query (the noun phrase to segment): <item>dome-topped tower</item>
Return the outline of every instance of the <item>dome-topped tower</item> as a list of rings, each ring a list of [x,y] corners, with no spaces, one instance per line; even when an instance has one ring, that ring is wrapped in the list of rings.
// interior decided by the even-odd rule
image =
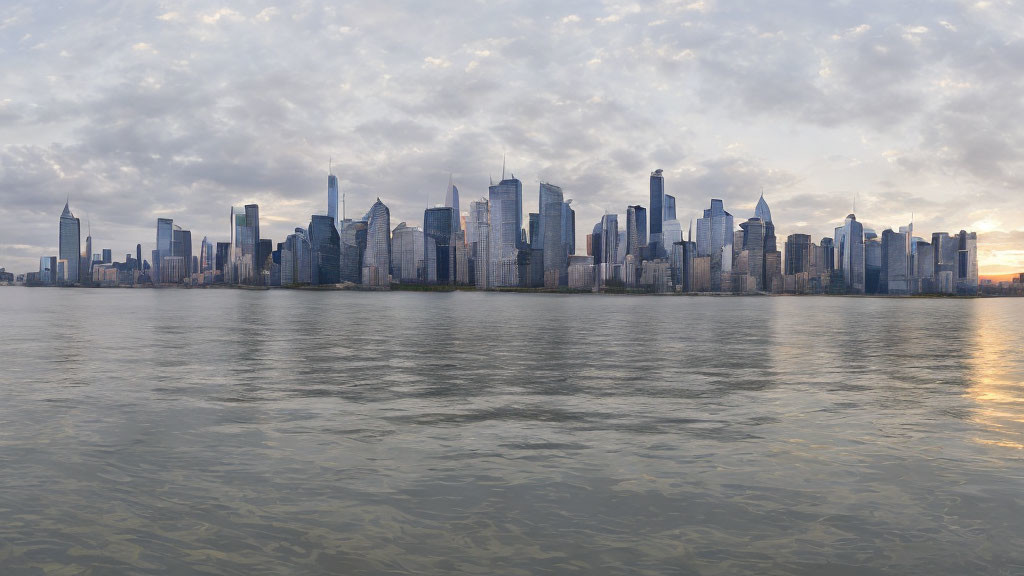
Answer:
[[[772,219],[770,209],[764,198],[763,191],[755,209],[755,217],[760,219],[765,222],[772,222]]]

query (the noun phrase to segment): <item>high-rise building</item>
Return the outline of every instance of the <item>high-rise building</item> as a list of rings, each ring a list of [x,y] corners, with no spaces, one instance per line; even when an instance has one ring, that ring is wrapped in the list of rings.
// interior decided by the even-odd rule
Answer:
[[[469,243],[469,255],[474,283],[477,289],[486,290],[493,287],[492,276],[490,271],[491,261],[489,243],[491,238],[489,202],[485,197],[470,203],[469,218],[467,222],[467,231],[473,230],[472,236],[466,236]]]
[[[341,239],[341,281],[359,284],[362,280],[362,261],[365,253],[367,240],[367,222],[363,220],[358,221],[342,220]]]
[[[664,212],[663,221],[676,220],[676,198],[671,195],[665,194],[664,199]]]
[[[793,275],[810,271],[811,236],[806,234],[792,234],[787,237],[785,252],[785,271],[786,275]]]
[[[664,178],[662,169],[658,169],[650,174],[650,209],[649,213],[650,223],[650,228],[649,245],[652,258],[658,258],[662,256],[663,247],[662,242],[663,222],[665,218],[665,203]]]
[[[627,253],[632,254],[639,258],[643,256],[643,249],[647,244],[647,211],[643,206],[637,205],[627,207],[626,221],[627,235]]]
[[[710,208],[703,211],[704,216],[698,219],[697,226],[697,253],[699,257],[710,256],[710,291],[723,291],[723,277],[732,273],[732,259],[734,235],[734,225],[733,216],[725,210],[721,199],[712,199]]]
[[[834,242],[833,238],[823,237],[819,245],[823,252],[822,267],[821,274],[830,274],[835,268],[835,257]]]
[[[367,215],[367,235],[366,246],[362,264],[362,283],[367,286],[382,287],[389,287],[392,252],[392,247],[390,223],[390,212],[388,208],[378,197]]]
[[[540,242],[543,255],[541,260],[542,270],[542,285],[548,288],[566,287],[568,283],[568,247],[565,243],[565,235],[562,228],[563,222],[564,196],[561,188],[551,184],[541,182],[539,192],[539,230]]]
[[[67,264],[65,270],[66,274],[63,278],[66,284],[77,284],[79,281],[81,254],[80,220],[73,215],[69,208],[69,203],[66,203],[59,221],[59,235],[58,260],[66,260]]]
[[[843,291],[854,294],[863,294],[865,290],[865,267],[864,234],[862,224],[857,221],[855,215],[851,213],[846,218],[843,225],[835,229],[834,245],[836,270],[841,273]]]
[[[230,265],[230,254],[231,242],[217,242],[216,244],[215,261],[214,270],[222,275],[221,280],[226,282],[228,279],[228,269]]]
[[[173,220],[168,218],[157,218],[157,225],[156,249],[153,258],[153,266],[154,270],[153,279],[154,282],[160,282],[160,277],[159,266],[163,258],[172,255],[172,250],[171,246],[173,237]]]
[[[102,249],[102,262],[107,264],[112,263],[112,249]],[[91,235],[88,240],[89,240],[87,244],[91,247]]]
[[[301,285],[307,285],[312,283],[312,247],[305,229],[301,228],[295,228],[294,234],[288,235],[282,247],[281,256],[280,282],[282,286]]]
[[[956,291],[961,294],[974,294],[978,291],[979,279],[977,256],[977,236],[975,232],[968,233],[963,229],[956,237],[957,247],[957,255],[954,279],[956,286]]]
[[[328,216],[332,218],[335,228],[340,231],[339,204],[339,187],[337,178],[329,164],[328,187],[328,205],[327,212]]]
[[[881,242],[881,267],[879,283],[879,293],[888,294],[908,294],[908,270],[906,236],[907,232],[894,232],[891,228],[883,231]]]
[[[403,221],[392,232],[392,243],[391,272],[393,281],[401,283],[414,283],[421,281],[421,271],[424,252],[422,231],[417,227],[410,227]]]
[[[521,239],[522,219],[522,183],[513,176],[489,187],[490,232],[489,245],[490,258],[489,271],[491,276],[490,287],[501,287],[518,286],[520,282],[519,273],[519,252],[526,247]]]
[[[600,288],[610,282],[621,281],[620,270],[616,265],[615,260],[618,254],[618,245],[619,239],[618,220],[616,214],[605,214],[595,227],[593,233],[595,274],[597,278],[594,286]]]
[[[461,217],[459,194],[458,188],[455,185],[451,177],[448,186],[446,190],[445,207],[449,207],[454,209],[455,217],[453,220],[453,236],[456,231],[461,230]]]
[[[201,241],[201,245],[199,259],[199,273],[211,272],[214,268],[214,247],[205,235]]]
[[[80,266],[79,277],[80,282],[84,284],[92,283],[92,269],[94,260],[92,250],[91,224],[87,234],[85,251],[80,259],[79,266]]]
[[[563,242],[567,248],[567,254],[572,255],[576,254],[576,240],[575,235],[576,231],[575,224],[575,213],[571,206],[572,199],[565,201],[562,207],[562,220]],[[643,229],[646,235],[646,222],[644,222]]]
[[[754,290],[761,291],[768,289],[765,279],[765,255],[766,223],[756,216],[740,224],[743,234],[742,250],[746,253],[747,259],[746,274],[753,279]],[[746,290],[741,288],[741,292]]]
[[[328,285],[341,283],[340,263],[341,259],[341,243],[340,236],[334,225],[334,219],[329,216],[319,215],[312,215],[308,230],[308,237],[311,249],[310,260],[311,270],[310,283],[314,285]]]
[[[455,283],[455,252],[452,235],[453,226],[452,221],[456,216],[453,207],[437,207],[426,209],[424,215],[424,264],[426,272],[426,282],[430,284],[448,285]]]
[[[259,214],[258,205],[250,204],[243,207],[231,207],[230,243],[231,247],[230,262],[226,276],[230,276],[229,283],[240,284],[254,284],[260,276],[260,265],[257,252],[258,241],[260,237]]]
[[[874,294],[883,293],[884,287],[882,281],[882,268],[883,256],[882,241],[873,230],[865,229],[864,234],[865,264],[865,288],[864,292],[867,294]]]

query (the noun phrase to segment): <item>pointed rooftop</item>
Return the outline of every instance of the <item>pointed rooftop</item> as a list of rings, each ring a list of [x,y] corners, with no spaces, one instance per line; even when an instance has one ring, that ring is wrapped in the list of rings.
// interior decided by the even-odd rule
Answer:
[[[61,218],[74,218],[74,217],[69,208],[69,202],[66,202],[63,211],[61,215]]]
[[[762,192],[760,198],[755,209],[755,218],[758,218],[765,222],[770,223],[772,220],[770,209],[764,198],[763,191]]]

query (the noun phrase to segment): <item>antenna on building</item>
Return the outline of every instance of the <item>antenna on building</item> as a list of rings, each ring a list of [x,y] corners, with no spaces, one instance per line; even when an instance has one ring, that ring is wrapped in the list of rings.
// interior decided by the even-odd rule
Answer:
[[[506,155],[507,154],[503,153],[503,157],[502,176],[502,181],[506,180],[505,179],[505,171],[506,159]]]

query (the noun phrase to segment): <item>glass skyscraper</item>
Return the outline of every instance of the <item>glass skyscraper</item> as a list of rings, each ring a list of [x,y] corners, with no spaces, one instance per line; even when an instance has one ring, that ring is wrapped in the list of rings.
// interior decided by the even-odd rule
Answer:
[[[697,220],[697,257],[710,257],[711,268],[710,277],[710,289],[717,292],[723,290],[723,275],[732,273],[732,258],[734,235],[734,222],[733,217],[729,212],[725,211],[723,201],[719,199],[712,199],[710,209],[704,209],[703,216]]]
[[[424,252],[422,231],[416,227],[410,227],[403,221],[392,232],[392,243],[391,272],[393,281],[405,283],[416,282],[421,279],[421,270]]]
[[[310,282],[315,285],[324,285],[337,284],[341,282],[340,266],[341,256],[341,245],[340,236],[334,224],[334,219],[327,215],[312,215],[308,230],[308,236],[312,253],[310,257],[311,269]]]
[[[329,217],[333,219],[335,228],[340,231],[339,204],[339,189],[338,180],[331,169],[329,170],[328,181],[328,208],[327,212]]]
[[[424,214],[424,264],[426,271],[426,282],[430,284],[455,284],[455,257],[452,232],[453,226],[452,222],[455,217],[454,207],[436,207],[427,209]]]
[[[539,226],[540,246],[543,251],[542,263],[543,269],[543,286],[550,288],[556,288],[560,286],[567,286],[568,279],[567,270],[568,246],[564,243],[565,237],[562,229],[563,219],[564,196],[561,187],[541,182],[539,190]]]
[[[81,265],[81,249],[80,220],[73,215],[69,208],[69,203],[66,203],[59,220],[59,233],[58,260],[66,260],[64,281],[69,284],[75,284],[79,282],[79,276]]]
[[[520,281],[519,274],[519,251],[526,248],[522,239],[522,183],[513,177],[502,181],[489,187],[490,233],[489,244],[490,260],[489,271],[491,278],[490,287],[499,287],[518,286]]]
[[[490,270],[491,262],[489,243],[491,238],[490,225],[490,216],[489,203],[486,198],[471,202],[467,224],[467,239],[469,243],[469,255],[474,285],[479,289],[486,290],[493,287]]]
[[[662,224],[665,218],[665,199],[663,169],[658,169],[650,174],[650,229],[649,244],[652,258],[658,258],[662,256],[662,236],[663,228]]]
[[[362,283],[369,286],[384,287],[390,286],[391,252],[392,248],[390,230],[390,212],[387,206],[378,198],[371,208],[367,215],[367,230],[366,245],[362,265]]]
[[[856,220],[855,214],[849,214],[843,225],[835,229],[834,245],[836,270],[841,272],[843,287],[847,293],[860,294],[865,293],[865,258],[863,225]]]

